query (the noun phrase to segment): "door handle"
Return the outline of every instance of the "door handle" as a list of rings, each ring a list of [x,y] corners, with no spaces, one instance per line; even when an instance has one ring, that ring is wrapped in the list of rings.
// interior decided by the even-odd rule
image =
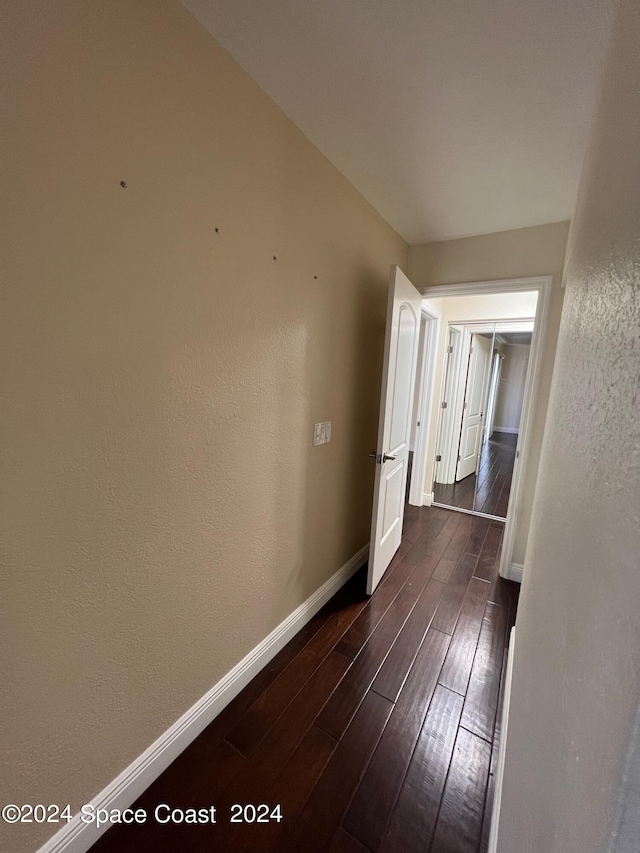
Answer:
[[[370,458],[374,458],[379,465],[387,461],[393,461],[397,459],[397,456],[388,455],[387,453],[379,455],[376,451],[373,451],[368,454]]]

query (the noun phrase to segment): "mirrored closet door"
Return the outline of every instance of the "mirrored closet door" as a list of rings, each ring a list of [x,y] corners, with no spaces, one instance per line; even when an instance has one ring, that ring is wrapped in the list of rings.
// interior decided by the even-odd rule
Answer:
[[[447,329],[444,374],[433,483],[433,504],[502,519],[506,517],[517,446],[533,321],[520,321],[507,322],[450,324]]]

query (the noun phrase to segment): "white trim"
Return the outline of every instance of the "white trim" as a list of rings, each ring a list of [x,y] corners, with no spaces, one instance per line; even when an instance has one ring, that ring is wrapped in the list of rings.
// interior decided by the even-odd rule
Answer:
[[[515,628],[512,628],[510,635],[503,705],[501,712],[501,730],[496,773],[496,780],[494,800],[491,818],[490,832],[488,846],[488,853],[496,853],[497,849],[501,802],[504,774],[505,758],[508,730],[509,713],[513,671],[513,665],[515,641]]]
[[[426,322],[422,352],[418,356],[421,361],[419,394],[417,412],[417,421],[421,426],[416,426],[414,454],[409,492],[409,504],[418,506],[431,504],[424,504],[423,491],[425,486],[426,458],[430,428],[430,414],[434,392],[435,374],[435,366],[440,330],[440,313],[435,309],[423,303],[421,320]]]
[[[425,298],[430,299],[455,296],[466,296],[478,294],[523,292],[536,290],[540,291],[551,280],[551,276],[539,276],[533,277],[450,284],[429,286],[418,288]]]
[[[434,492],[429,492],[431,493],[423,493],[422,505],[425,506],[431,506],[433,502],[434,496]]]
[[[511,563],[504,576],[508,579],[516,582],[521,584],[522,582],[524,565],[516,563]]]
[[[466,295],[534,291],[538,292],[535,320],[530,349],[529,362],[526,379],[517,448],[517,458],[515,462],[501,555],[500,576],[507,577],[512,561],[516,532],[522,509],[523,483],[523,472],[527,469],[530,453],[531,434],[536,398],[539,385],[544,343],[546,334],[553,276],[542,276],[495,281],[465,283],[424,287],[420,289],[426,299]]]
[[[314,615],[366,561],[369,550],[368,543],[335,573],[325,583],[282,622],[136,759],[96,796],[90,801],[95,809],[123,809],[129,807],[149,786],[186,748]],[[95,822],[83,823],[78,813],[39,849],[37,853],[85,853],[108,828],[109,823],[96,830]]]
[[[498,319],[494,320],[467,321],[469,320],[449,320],[447,324],[464,326],[469,332],[496,332],[496,339],[503,333],[519,333],[532,332],[535,318],[521,318],[523,319],[505,320]],[[530,346],[527,342],[526,344],[507,344],[511,346]]]
[[[503,427],[493,426],[493,432],[497,432],[511,434],[519,434],[519,428],[515,428]]]

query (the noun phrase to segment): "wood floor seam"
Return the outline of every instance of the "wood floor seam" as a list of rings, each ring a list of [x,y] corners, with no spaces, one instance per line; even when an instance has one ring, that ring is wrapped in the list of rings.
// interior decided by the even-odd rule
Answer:
[[[461,697],[464,698],[466,694],[456,690],[453,688],[449,687],[441,681],[439,680],[437,684],[441,686]]]
[[[245,757],[240,751],[236,749],[236,747],[225,738],[224,738],[222,742],[232,749],[236,754],[245,758]]]
[[[493,739],[486,738],[481,734],[479,734],[461,723],[460,724],[460,728],[484,741],[491,746],[493,745]]]

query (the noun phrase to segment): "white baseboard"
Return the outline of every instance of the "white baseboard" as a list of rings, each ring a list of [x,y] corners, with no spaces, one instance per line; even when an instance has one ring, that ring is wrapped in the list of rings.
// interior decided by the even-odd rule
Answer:
[[[519,428],[515,428],[503,427],[494,426],[492,432],[495,432],[511,434],[519,434]]]
[[[497,847],[499,823],[503,785],[505,760],[505,754],[508,732],[508,725],[513,669],[513,660],[515,644],[515,627],[510,631],[509,647],[507,659],[507,668],[505,680],[503,705],[499,712],[501,716],[500,741],[498,749],[495,790],[488,846],[488,853],[496,853]]]
[[[422,504],[424,506],[431,506],[433,502],[434,497],[434,493],[432,492],[430,493],[423,493],[423,497]]]
[[[368,543],[279,625],[120,774],[96,796],[90,801],[94,809],[123,809],[129,807],[149,786],[186,748],[287,643],[366,561],[369,549]],[[37,853],[85,853],[108,828],[108,824],[96,829],[95,822],[83,823],[78,813],[39,849]]]
[[[523,576],[523,564],[512,563],[507,570],[507,574],[506,575],[507,579],[514,581],[521,584]]]

